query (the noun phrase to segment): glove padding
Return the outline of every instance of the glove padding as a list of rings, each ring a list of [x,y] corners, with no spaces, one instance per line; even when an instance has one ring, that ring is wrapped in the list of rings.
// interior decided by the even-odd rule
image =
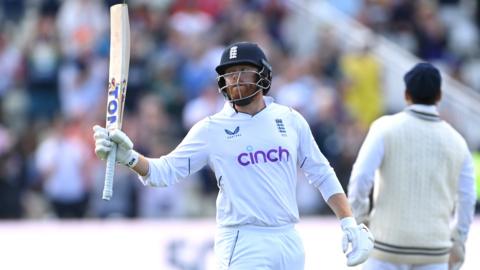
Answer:
[[[342,248],[344,253],[346,253],[347,261],[347,266],[354,266],[365,262],[368,258],[374,246],[374,238],[368,228],[363,224],[358,225],[353,217],[346,217],[341,220],[342,229],[344,233],[342,240]],[[350,251],[347,253],[350,245],[351,247]]]
[[[449,270],[457,270],[461,269],[465,259],[465,247],[466,235],[461,234],[455,229],[452,235],[452,240],[453,242],[449,258]]]
[[[131,168],[137,164],[139,155],[136,151],[133,150],[133,143],[130,139],[125,133],[120,130],[116,129],[109,133],[105,128],[95,125],[93,128],[94,132],[95,146],[95,152],[98,158],[102,160],[106,160],[111,149],[112,149],[113,143],[117,143],[116,162]]]

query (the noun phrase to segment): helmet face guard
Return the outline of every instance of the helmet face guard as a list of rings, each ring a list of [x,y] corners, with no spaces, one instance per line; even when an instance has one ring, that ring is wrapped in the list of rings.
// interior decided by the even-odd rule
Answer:
[[[233,72],[225,73],[216,77],[219,85],[218,91],[226,97],[229,101],[234,103],[242,100],[250,98],[256,95],[260,91],[266,92],[270,87],[271,81],[263,76],[264,70],[257,71],[255,70],[247,70],[243,71],[237,71]],[[242,96],[242,92],[238,88],[241,86],[250,86],[255,86],[256,90],[251,94],[247,96]],[[234,99],[229,95],[227,89],[235,87],[236,85],[238,93],[238,98]],[[228,84],[226,78],[228,77],[232,77],[236,78],[235,82]],[[245,77],[253,77],[255,78],[254,82],[250,81],[243,81],[242,78]]]
[[[220,64],[216,67],[218,88],[219,92],[223,94],[230,102],[241,105],[241,103],[248,104],[252,97],[256,95],[259,91],[263,91],[263,94],[267,94],[271,86],[272,72],[271,66],[268,62],[264,53],[257,44],[248,42],[238,42],[227,47],[222,54]],[[227,89],[233,86],[241,86],[244,85],[255,85],[257,89],[253,94],[243,97],[237,98],[233,100],[229,95]],[[228,73],[224,73],[227,68],[237,65],[248,65],[256,67],[258,71],[237,71]],[[255,77],[255,82],[243,82],[241,79],[242,75],[249,76],[249,73],[254,73]],[[229,76],[237,76],[236,83],[227,85],[225,78]]]

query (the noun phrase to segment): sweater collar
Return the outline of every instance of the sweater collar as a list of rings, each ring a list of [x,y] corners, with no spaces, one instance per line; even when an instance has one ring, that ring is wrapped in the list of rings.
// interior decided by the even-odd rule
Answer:
[[[433,105],[412,104],[405,108],[405,111],[410,114],[418,118],[430,121],[441,121],[437,107]]]

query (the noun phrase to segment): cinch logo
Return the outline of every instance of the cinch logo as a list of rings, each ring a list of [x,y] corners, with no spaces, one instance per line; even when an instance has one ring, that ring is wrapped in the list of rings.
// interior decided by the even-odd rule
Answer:
[[[247,146],[247,153],[242,153],[238,155],[237,160],[240,165],[245,166],[252,164],[272,162],[280,162],[284,160],[288,161],[290,154],[288,150],[280,146],[276,148],[265,151],[259,150],[254,152],[252,146]]]

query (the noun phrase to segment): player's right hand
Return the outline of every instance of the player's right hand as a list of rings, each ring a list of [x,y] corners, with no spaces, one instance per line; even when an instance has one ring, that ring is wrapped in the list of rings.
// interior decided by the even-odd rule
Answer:
[[[466,235],[460,234],[457,229],[455,229],[452,235],[452,240],[453,242],[449,257],[449,270],[457,270],[461,269],[465,259],[465,249]]]
[[[464,261],[465,255],[465,248],[464,244],[458,243],[454,243],[451,250],[449,257],[449,270],[457,270],[461,269],[462,266]]]
[[[107,130],[101,126],[95,125],[93,128],[94,133],[95,145],[95,152],[98,158],[102,160],[107,159],[109,153],[112,149],[113,143],[117,143],[116,162],[127,166],[131,168],[135,166],[138,161],[139,154],[133,150],[133,143],[130,139],[125,133],[118,129],[113,131],[109,134]]]

